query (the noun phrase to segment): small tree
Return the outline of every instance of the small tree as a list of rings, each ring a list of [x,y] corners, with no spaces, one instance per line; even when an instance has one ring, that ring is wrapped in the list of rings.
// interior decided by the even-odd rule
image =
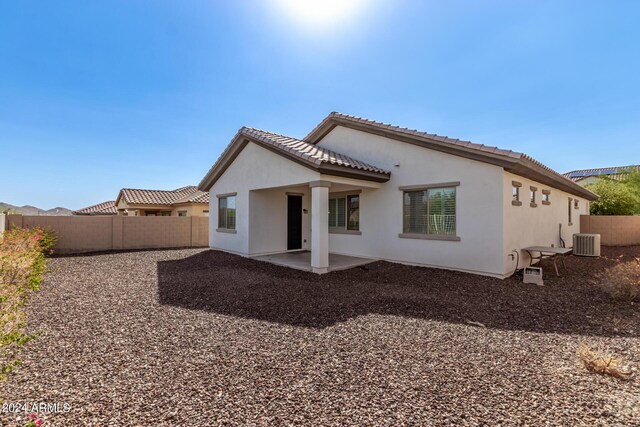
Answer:
[[[624,182],[629,188],[636,196],[640,201],[640,170],[634,169],[627,173],[625,177]]]
[[[598,195],[599,199],[591,203],[590,211],[592,215],[633,215],[640,212],[640,198],[632,188],[627,180],[623,182],[600,178],[595,183],[585,186],[591,191]]]

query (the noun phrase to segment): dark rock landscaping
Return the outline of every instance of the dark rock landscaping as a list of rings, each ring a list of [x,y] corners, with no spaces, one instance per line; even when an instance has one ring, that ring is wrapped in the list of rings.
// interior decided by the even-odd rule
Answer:
[[[576,353],[581,343],[608,349],[635,367],[640,366],[640,308],[638,303],[614,300],[595,283],[594,277],[620,260],[640,257],[640,248],[603,248],[605,256],[598,259],[570,257],[562,278],[553,277],[551,264],[545,264],[545,287],[524,284],[517,278],[502,280],[462,273],[381,262],[319,276],[211,250],[172,250],[113,253],[52,259],[42,290],[28,302],[29,329],[42,335],[27,345],[22,364],[0,387],[2,404],[58,403],[38,413],[48,426],[319,425],[473,425],[589,426],[596,425],[640,425],[640,378],[625,381],[588,372],[580,365]],[[0,425],[21,426],[28,412],[0,412]]]

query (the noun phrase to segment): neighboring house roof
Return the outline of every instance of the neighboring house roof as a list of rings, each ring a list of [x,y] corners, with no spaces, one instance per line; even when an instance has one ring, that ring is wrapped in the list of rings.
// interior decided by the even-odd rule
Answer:
[[[591,200],[597,199],[597,195],[578,185],[562,175],[525,154],[467,141],[459,140],[406,128],[399,127],[354,116],[333,112],[326,117],[321,123],[302,140],[260,131],[263,135],[274,135],[282,139],[268,138],[277,143],[266,144],[278,149],[277,151],[288,153],[289,157],[300,157],[298,149],[306,153],[312,152],[310,145],[320,148],[316,144],[337,126],[341,126],[385,137],[402,142],[413,144],[434,150],[499,166],[510,172]],[[200,190],[208,190],[244,147],[248,140],[257,141],[265,146],[264,138],[258,137],[253,129],[242,128],[199,185]],[[366,165],[365,169],[357,169],[370,173],[383,170],[337,153],[329,152],[347,159],[348,166],[357,164]],[[385,181],[389,179],[389,172],[376,172]]]
[[[204,203],[209,204],[209,194],[210,193],[198,190],[197,191],[182,198],[174,202],[173,204],[192,203]]]
[[[74,216],[75,215],[117,215],[117,210],[115,201],[106,201],[101,203],[80,209],[72,212]]]
[[[159,190],[137,189],[125,188],[121,189],[115,204],[117,204],[122,197],[126,203],[130,205],[142,205],[165,206],[171,206],[175,204],[188,203],[209,203],[209,194],[199,190],[194,186],[186,186],[175,190]]]
[[[305,141],[290,137],[248,127],[242,127],[198,186],[202,190],[207,191],[233,161],[246,145],[250,141],[260,146],[314,170],[323,173],[381,182],[389,181],[390,172],[357,160],[345,155],[312,144]]]
[[[611,179],[616,180],[622,180],[625,172],[634,170],[640,172],[640,165],[628,165],[630,166],[625,166],[601,168],[577,170],[565,173],[564,176],[573,181],[578,182],[586,178],[597,176],[606,176]]]

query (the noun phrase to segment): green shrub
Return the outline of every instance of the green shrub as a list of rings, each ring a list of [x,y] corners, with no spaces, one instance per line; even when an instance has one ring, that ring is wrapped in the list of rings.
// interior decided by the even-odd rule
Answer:
[[[632,215],[640,213],[640,198],[632,188],[626,182],[600,178],[595,183],[585,186],[591,191],[595,193],[599,196],[598,200],[591,202],[590,207],[590,213],[593,215]]]
[[[636,214],[640,214],[640,170],[634,170],[627,173],[624,179],[624,182],[631,191],[636,197],[639,202],[638,209],[636,210]]]
[[[55,236],[51,232],[38,228],[29,229],[15,228],[4,233],[0,240],[0,381],[20,363],[18,353],[25,343],[35,337],[26,333],[26,322],[24,307],[28,293],[39,289],[45,269],[45,257],[51,254],[51,249],[55,241]]]

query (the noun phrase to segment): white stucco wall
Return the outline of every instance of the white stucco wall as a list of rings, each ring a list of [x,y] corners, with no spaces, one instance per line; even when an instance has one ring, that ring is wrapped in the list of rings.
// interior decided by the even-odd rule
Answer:
[[[520,250],[528,246],[560,246],[559,233],[559,224],[562,224],[562,235],[567,247],[572,247],[572,235],[580,232],[580,215],[587,215],[589,211],[589,202],[585,199],[508,172],[504,172],[503,180],[504,206],[504,234],[505,274],[511,274],[515,268],[515,261],[508,255],[514,250],[520,251],[520,268],[529,265],[530,259],[527,253]],[[521,182],[520,196],[521,206],[512,205],[512,181]],[[579,200],[579,208],[575,210],[572,205],[572,225],[569,225],[568,216],[568,198]],[[537,207],[530,207],[530,186],[537,187],[536,201]],[[550,190],[550,205],[542,205],[542,190]]]
[[[558,224],[563,223],[563,237],[570,247],[573,233],[579,232],[579,215],[588,213],[588,201],[579,197],[579,209],[572,209],[573,225],[568,224],[567,199],[577,197],[504,171],[500,167],[427,149],[414,145],[338,126],[320,141],[319,145],[391,171],[391,179],[388,183],[377,184],[323,175],[252,143],[248,144],[210,190],[210,247],[245,255],[255,255],[285,251],[287,247],[287,193],[298,193],[303,195],[303,244],[304,249],[311,248],[311,193],[308,182],[319,180],[334,181],[330,192],[360,189],[360,235],[329,234],[329,252],[412,264],[454,269],[502,277],[510,275],[516,264],[510,256],[512,250],[534,245],[558,245]],[[427,240],[398,237],[402,230],[403,193],[398,187],[437,184],[460,181],[456,188],[457,232],[460,241]],[[235,233],[216,232],[218,220],[217,194],[236,193],[237,224]],[[511,206],[512,181],[520,181],[522,206]],[[529,207],[529,189],[532,185],[537,187],[537,208]],[[551,190],[551,205],[542,205],[542,189]],[[521,267],[529,262],[521,252]]]
[[[290,193],[302,195],[302,248],[309,250],[310,246],[311,223],[310,225],[311,199],[310,188],[307,185],[303,186],[284,189],[280,188],[275,189],[250,191],[249,202],[251,232],[249,238],[249,255],[256,255],[283,252],[287,250],[287,195]]]
[[[253,190],[290,186],[308,187],[308,182],[319,179],[319,173],[289,160],[253,143],[249,143],[241,152],[210,190],[210,218],[209,237],[210,247],[244,255],[251,255],[254,251],[267,252],[282,245],[280,229],[275,229],[272,233],[273,243],[258,230],[266,230],[264,221],[260,223],[252,240],[249,235],[250,218],[256,219],[263,208],[268,214],[284,214],[284,249],[286,249],[286,198],[284,194],[287,190],[281,189],[281,197],[274,197],[271,203],[264,204],[264,199],[259,195],[251,195],[256,202],[253,214],[250,213],[250,193]],[[226,233],[216,231],[218,220],[217,194],[236,193],[236,233]],[[303,206],[306,198],[308,204],[309,197],[303,197]]]
[[[382,137],[342,127],[337,127],[320,141],[319,145],[391,171],[391,179],[379,189],[363,190],[360,203],[360,235],[330,234],[330,252],[382,259],[420,265],[435,266],[492,275],[502,275],[504,270],[503,261],[503,194],[502,189],[503,169],[484,163],[450,155]],[[448,241],[399,238],[403,228],[402,218],[403,194],[398,187],[405,186],[442,183],[460,181],[457,190],[457,231],[460,241]]]

